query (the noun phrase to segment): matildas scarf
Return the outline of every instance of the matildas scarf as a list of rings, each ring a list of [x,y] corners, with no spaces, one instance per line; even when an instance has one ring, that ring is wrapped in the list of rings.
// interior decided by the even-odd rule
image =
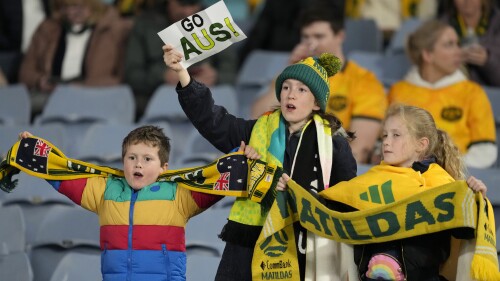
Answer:
[[[462,266],[471,266],[470,276],[457,276],[457,281],[461,278],[479,280],[500,280],[496,250],[494,217],[491,204],[479,194],[474,194],[463,181],[459,181],[439,186],[438,188],[425,188],[426,179],[422,177],[408,177],[409,169],[398,174],[394,174],[390,180],[373,172],[372,179],[364,177],[364,181],[344,182],[324,191],[321,195],[330,200],[337,200],[342,193],[347,194],[341,201],[345,202],[352,201],[349,205],[361,207],[361,211],[342,213],[330,210],[292,180],[288,184],[287,192],[279,192],[266,220],[255,247],[252,265],[253,280],[300,280],[298,273],[292,270],[296,257],[293,236],[293,222],[298,221],[308,230],[323,237],[349,244],[365,244],[391,241],[445,230],[462,228],[475,233],[472,262]],[[435,171],[437,176],[440,171]]]
[[[261,156],[261,160],[267,163],[268,166],[277,167],[282,167],[285,151],[287,130],[285,122],[280,110],[267,113],[259,118],[253,128],[249,143]],[[251,201],[244,198],[237,198],[232,208],[229,216],[229,220],[248,225],[257,226],[262,225],[276,195],[276,190],[270,186],[249,184],[249,197],[256,199]],[[302,133],[313,123],[316,127],[316,137],[320,158],[320,162],[324,181],[328,184],[330,175],[332,159],[332,135],[330,127],[324,125],[326,121],[318,115],[315,115],[302,129]],[[297,150],[296,157],[301,146],[299,143]]]
[[[235,152],[224,156],[207,165],[198,167],[175,170],[168,170],[159,176],[158,181],[175,181],[180,186],[195,191],[219,195],[248,197],[247,183],[256,188],[268,189],[275,184],[281,174],[275,165],[269,165],[259,160],[249,160],[240,152]],[[59,149],[46,140],[36,137],[29,137],[16,142],[9,151],[5,160],[0,163],[0,189],[10,193],[15,187],[17,180],[13,180],[12,176],[22,171],[34,176],[50,180],[67,180],[100,176],[105,177],[113,175],[120,177],[124,177],[123,171],[116,169],[84,162],[66,157]],[[258,199],[250,197],[250,201]]]

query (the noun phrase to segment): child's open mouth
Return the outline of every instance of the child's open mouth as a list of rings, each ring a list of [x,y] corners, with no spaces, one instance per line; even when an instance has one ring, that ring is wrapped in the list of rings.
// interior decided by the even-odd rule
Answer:
[[[143,177],[143,174],[139,172],[136,172],[132,175],[135,175],[133,176],[139,178]]]

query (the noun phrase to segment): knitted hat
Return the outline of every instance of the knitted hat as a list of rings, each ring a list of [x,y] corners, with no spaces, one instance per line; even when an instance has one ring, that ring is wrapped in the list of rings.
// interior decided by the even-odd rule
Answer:
[[[329,83],[328,78],[338,72],[342,64],[339,58],[329,53],[324,53],[317,57],[309,57],[302,60],[295,64],[291,65],[284,69],[282,73],[277,77],[275,88],[277,97],[279,101],[283,82],[287,79],[293,79],[298,80],[307,85],[315,97],[318,104],[322,111],[325,112],[327,101],[329,97]]]

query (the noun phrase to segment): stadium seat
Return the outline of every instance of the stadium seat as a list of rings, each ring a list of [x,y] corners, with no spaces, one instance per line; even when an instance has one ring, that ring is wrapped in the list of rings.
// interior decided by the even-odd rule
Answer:
[[[138,126],[131,124],[103,124],[97,123],[90,126],[83,138],[81,144],[75,152],[75,157],[76,159],[92,163],[111,167],[121,169],[123,168],[122,155],[122,142],[126,135]]]
[[[196,255],[188,255],[187,257],[186,276],[186,280],[193,281],[201,281],[214,280],[218,267],[220,259],[219,257],[210,256],[204,255]]]
[[[356,51],[373,52],[378,53],[382,52],[383,44],[383,36],[382,31],[377,28],[376,22],[372,19],[347,19],[345,22],[345,31],[346,37],[343,46],[343,50],[346,55],[349,55],[352,51]]]
[[[414,31],[422,24],[422,20],[417,18],[411,18],[404,21],[401,25],[395,32],[391,38],[389,44],[386,49],[386,54],[405,54],[406,43],[408,35]]]
[[[210,208],[202,213],[190,219],[186,227],[186,249],[201,247],[202,249],[211,249],[213,250],[201,251],[197,251],[198,255],[201,252],[205,252],[209,255],[216,255],[214,253],[218,253],[217,256],[221,257],[225,244],[218,236],[221,232],[223,227],[226,223],[229,215],[230,208]]]
[[[243,63],[237,77],[236,84],[236,89],[238,96],[238,101],[240,105],[239,110],[239,115],[232,111],[231,113],[239,117],[248,118],[250,114],[250,106],[264,87],[268,87],[271,82],[275,79],[288,64],[290,52],[261,50],[257,49],[252,51],[247,57]]]
[[[101,280],[102,276],[100,268],[101,268],[101,259],[100,255],[90,254],[76,253],[70,252],[63,257],[57,266],[50,280],[51,281],[58,281],[65,280],[78,281]]]
[[[131,90],[129,86],[125,85],[106,87],[86,87],[67,85],[59,85],[50,96],[44,108],[42,114],[34,121],[38,124],[45,124],[55,122],[67,124],[76,123],[98,122],[111,123],[120,123],[129,124],[133,123],[135,115],[135,101]]]
[[[183,167],[204,165],[208,164],[212,162],[217,158],[224,154],[217,149],[209,142],[196,130],[192,130],[191,132],[185,141],[185,148],[182,155],[181,154],[177,163]]]
[[[4,126],[11,125],[22,125],[26,126],[30,123],[31,113],[31,103],[29,93],[25,85],[21,84],[14,84],[16,85],[11,85],[0,87],[0,100],[2,101],[0,104],[0,125]]]
[[[19,252],[24,252],[26,243],[25,238],[25,222],[23,212],[19,206],[9,206],[7,207],[2,207],[0,210],[0,225],[3,227],[0,227],[0,256],[6,255]]]
[[[79,207],[54,206],[50,209],[42,219],[31,248],[31,261],[34,274],[36,281],[41,280],[50,280],[54,272],[60,263],[68,254],[75,253],[91,254],[96,256],[100,255],[99,232],[98,216]]]
[[[1,280],[29,281],[32,281],[34,277],[30,261],[27,254],[23,252],[19,252],[14,254],[2,255],[0,253],[0,276]]]

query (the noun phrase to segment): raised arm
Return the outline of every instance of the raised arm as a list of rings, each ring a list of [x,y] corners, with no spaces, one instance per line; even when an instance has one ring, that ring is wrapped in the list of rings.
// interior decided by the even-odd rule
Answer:
[[[179,63],[183,60],[183,56],[179,51],[175,50],[173,46],[169,44],[167,44],[162,47],[164,53],[163,57],[165,63],[169,68],[177,73],[180,83],[182,87],[186,87],[190,82],[191,78],[186,68],[185,68]]]

